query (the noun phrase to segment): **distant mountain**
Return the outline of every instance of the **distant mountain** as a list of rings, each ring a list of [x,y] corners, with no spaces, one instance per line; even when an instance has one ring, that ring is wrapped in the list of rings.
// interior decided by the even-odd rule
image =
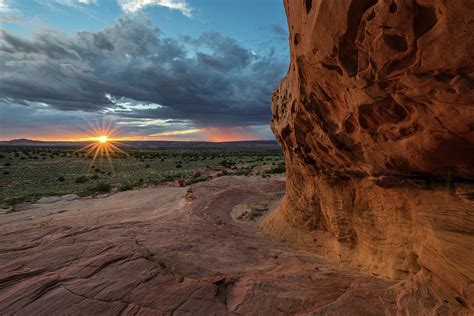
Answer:
[[[33,140],[22,138],[19,139],[15,139],[7,141],[4,141],[0,142],[1,143],[7,143],[13,145],[17,144],[20,145],[24,145],[39,144],[44,142],[37,140]]]

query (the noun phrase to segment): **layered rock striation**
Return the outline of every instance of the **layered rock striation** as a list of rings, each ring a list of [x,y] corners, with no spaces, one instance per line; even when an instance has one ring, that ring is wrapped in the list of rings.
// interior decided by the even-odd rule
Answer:
[[[401,280],[399,307],[424,312],[428,310],[441,312],[441,302],[449,302],[450,312],[474,311],[474,23],[474,3],[469,0],[300,0],[284,0],[290,29],[291,62],[288,73],[274,94],[272,128],[285,153],[287,168],[287,193],[279,209],[265,219],[263,226],[270,233],[323,254],[335,262],[386,277]]]

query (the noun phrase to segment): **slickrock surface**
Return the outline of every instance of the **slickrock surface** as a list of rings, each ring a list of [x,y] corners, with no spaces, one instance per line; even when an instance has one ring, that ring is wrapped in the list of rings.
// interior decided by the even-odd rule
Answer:
[[[474,22],[474,2],[470,0],[333,0],[284,0],[290,28],[291,62],[288,74],[274,94],[272,127],[285,152],[287,167],[287,192],[280,209],[265,220],[263,226],[267,232],[322,254],[345,267],[372,272],[393,279],[405,281],[399,290],[399,304],[411,304],[421,312],[445,312],[445,303],[452,313],[474,313]]]
[[[368,315],[393,314],[398,307],[394,282],[374,276],[331,267],[320,257],[304,251],[292,249],[274,241],[259,232],[254,221],[234,221],[230,214],[235,210],[247,206],[271,207],[281,199],[285,185],[282,178],[240,177],[222,177],[212,181],[200,183],[188,188],[151,188],[118,193],[111,196],[35,205],[33,209],[0,216],[0,314],[39,315],[162,315],[177,314],[211,315],[234,314],[272,315],[295,314]]]

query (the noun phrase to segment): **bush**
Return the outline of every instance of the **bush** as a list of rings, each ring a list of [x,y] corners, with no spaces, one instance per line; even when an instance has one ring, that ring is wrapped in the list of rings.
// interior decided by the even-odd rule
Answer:
[[[84,176],[80,176],[76,178],[75,181],[77,183],[84,183],[88,181],[89,179],[88,177]]]
[[[25,197],[21,195],[17,195],[19,196],[13,196],[5,198],[4,201],[7,205],[12,205],[20,203],[25,201]]]
[[[64,182],[65,181],[65,177],[64,176],[60,176],[59,178],[58,176],[58,181],[60,182]]]
[[[132,190],[134,187],[131,183],[127,182],[122,184],[118,187],[119,192],[120,191],[125,191]]]
[[[278,173],[285,173],[286,170],[285,165],[280,165],[276,167],[271,169],[271,170],[268,172],[273,174]]]
[[[178,164],[174,167],[178,168],[182,168],[182,165],[180,164]]]
[[[11,166],[11,163],[8,162],[3,165],[5,166]]]
[[[147,164],[145,165],[145,169],[147,169],[151,167],[149,166],[151,165]]]
[[[234,161],[222,160],[220,163],[221,166],[225,167],[230,168],[235,165],[235,162]]]
[[[4,171],[3,174],[6,175],[10,174],[10,172],[8,171]]]
[[[91,176],[90,179],[95,180],[100,179],[100,176],[96,174],[95,174]]]
[[[99,193],[107,193],[111,192],[112,188],[112,186],[108,183],[103,182],[99,182],[95,187],[95,191]]]
[[[185,181],[185,185],[190,185],[200,182],[211,180],[211,177],[197,177],[199,178],[195,178],[189,179]]]

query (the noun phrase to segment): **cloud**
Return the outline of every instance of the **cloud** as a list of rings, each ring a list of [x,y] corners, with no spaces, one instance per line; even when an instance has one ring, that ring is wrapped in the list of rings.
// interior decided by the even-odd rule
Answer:
[[[146,7],[156,6],[160,6],[179,11],[184,15],[188,17],[191,17],[192,12],[191,8],[187,2],[182,0],[116,0],[124,12],[129,13],[135,13],[142,10]]]
[[[98,0],[54,0],[57,2],[61,4],[66,5],[74,6],[78,4],[90,5],[91,4],[97,4]]]
[[[14,11],[13,7],[12,6],[11,1],[7,0],[0,0],[0,13],[4,14],[6,13],[10,13]]]
[[[156,137],[173,136],[184,135],[193,134],[197,133],[201,131],[201,129],[189,129],[185,130],[174,130],[157,133],[148,135],[150,137]]]
[[[99,0],[35,0],[42,4],[50,7],[54,7],[56,5],[61,5],[71,7],[78,8],[81,6],[94,4],[95,5],[99,4]]]
[[[29,40],[5,31],[0,31],[0,68],[2,72],[0,79],[0,99],[7,103],[26,106],[31,103],[47,104],[50,111],[92,113],[112,115],[125,125],[132,120],[172,120],[176,126],[159,126],[150,132],[150,124],[130,125],[130,129],[139,132],[158,133],[172,128],[176,130],[208,128],[232,128],[242,126],[258,126],[267,125],[271,118],[270,108],[272,92],[287,70],[289,60],[275,57],[273,53],[263,55],[253,52],[232,39],[217,33],[205,33],[196,38],[186,37],[178,40],[161,36],[160,31],[145,17],[122,17],[112,26],[97,32],[79,32],[71,37],[50,30],[34,34]]]

